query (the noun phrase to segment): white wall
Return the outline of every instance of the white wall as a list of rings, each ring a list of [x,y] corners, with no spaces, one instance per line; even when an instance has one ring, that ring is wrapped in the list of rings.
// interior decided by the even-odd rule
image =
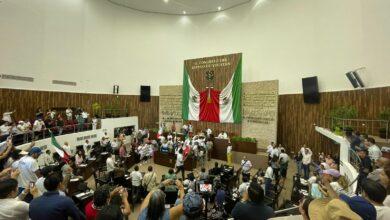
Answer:
[[[339,155],[340,163],[340,173],[346,177],[350,183],[355,180],[358,176],[359,175],[358,171],[350,162],[350,143],[345,137],[341,136],[335,134],[329,130],[321,127],[316,126],[315,129],[318,132],[336,142],[340,145]],[[357,181],[350,186],[349,191],[353,194],[356,190],[357,185]]]
[[[105,0],[3,0],[0,4],[0,73],[30,76],[36,78],[34,83],[21,82],[0,79],[0,87],[94,93],[111,93],[113,84],[120,84],[120,93],[137,95],[141,84],[152,85],[152,95],[158,95],[159,85],[176,85],[182,83],[183,60],[185,59],[239,52],[243,52],[243,78],[244,82],[279,79],[280,85],[280,94],[301,93],[301,77],[319,75],[320,91],[344,90],[352,88],[343,73],[362,66],[367,67],[362,76],[368,87],[390,86],[389,62],[390,58],[390,0],[254,0],[250,3],[224,12],[197,16],[174,16],[154,14],[147,14],[114,5]],[[77,81],[78,87],[51,85],[52,79]]]

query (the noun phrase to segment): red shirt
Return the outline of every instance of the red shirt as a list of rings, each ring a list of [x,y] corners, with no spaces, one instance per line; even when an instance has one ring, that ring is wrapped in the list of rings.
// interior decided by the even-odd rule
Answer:
[[[95,209],[93,206],[93,200],[89,202],[85,207],[86,220],[95,220],[97,215],[99,211],[100,210]]]

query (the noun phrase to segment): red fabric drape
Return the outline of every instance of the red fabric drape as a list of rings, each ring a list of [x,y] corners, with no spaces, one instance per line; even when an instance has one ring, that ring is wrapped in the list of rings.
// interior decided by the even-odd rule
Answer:
[[[200,107],[199,120],[201,121],[214,122],[218,123],[220,122],[219,117],[219,111],[220,113],[219,104],[219,99],[220,91],[212,89],[208,90],[207,88],[206,90],[200,93]]]

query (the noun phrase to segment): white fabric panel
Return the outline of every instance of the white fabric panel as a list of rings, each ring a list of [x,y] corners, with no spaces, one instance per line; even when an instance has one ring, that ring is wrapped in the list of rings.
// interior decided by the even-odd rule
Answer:
[[[234,73],[231,78],[229,82],[225,88],[221,91],[219,99],[220,111],[219,115],[221,124],[222,123],[225,122],[232,123],[234,122],[232,106],[233,99],[232,95],[232,91],[234,75],[236,73]],[[229,100],[228,101],[225,105],[224,100],[225,99]]]

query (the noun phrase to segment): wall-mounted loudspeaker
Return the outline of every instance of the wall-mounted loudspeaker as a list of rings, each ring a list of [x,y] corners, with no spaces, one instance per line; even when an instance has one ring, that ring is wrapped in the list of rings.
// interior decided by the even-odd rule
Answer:
[[[306,103],[312,104],[316,103],[319,103],[320,99],[320,95],[318,89],[318,80],[316,76],[314,77],[312,77],[302,78],[302,82],[304,101]]]
[[[141,86],[140,89],[140,101],[143,102],[150,102],[150,86]]]
[[[113,94],[119,94],[119,85],[114,85],[113,88]]]
[[[347,71],[346,75],[349,80],[354,88],[364,88],[364,84],[356,70],[348,72]]]

